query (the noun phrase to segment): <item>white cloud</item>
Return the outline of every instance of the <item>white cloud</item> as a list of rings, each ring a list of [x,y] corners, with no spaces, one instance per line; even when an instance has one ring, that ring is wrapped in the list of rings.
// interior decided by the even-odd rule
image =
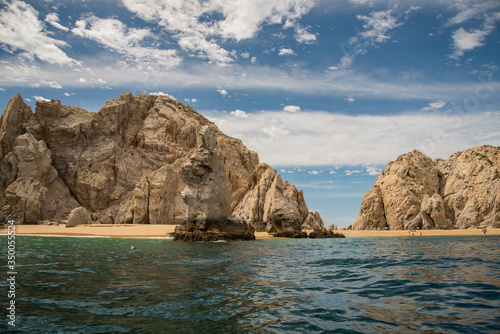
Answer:
[[[167,93],[161,92],[162,91],[158,92],[150,92],[149,95],[164,96],[166,96],[172,99],[177,100],[175,97]]]
[[[220,45],[225,39],[233,39],[237,41],[254,37],[264,24],[281,24],[285,21],[284,28],[291,24],[312,8],[314,4],[314,0],[254,0],[204,1],[200,0],[188,1],[175,0],[164,2],[153,0],[123,0],[125,7],[145,20],[156,22],[177,39],[179,46],[185,50],[193,53],[196,57],[205,58],[212,62],[226,64],[234,61],[234,57]],[[203,18],[214,13],[223,14],[221,19],[208,22]]]
[[[58,29],[65,31],[69,31],[69,28],[62,26],[59,22],[59,17],[57,13],[51,13],[46,15],[45,21],[47,22]]]
[[[35,82],[31,83],[31,87],[36,87],[34,88],[43,87],[48,87],[56,89],[62,89],[63,87],[58,82],[54,81],[50,81],[42,79],[38,82]]]
[[[362,27],[366,30],[362,32],[359,34],[365,39],[379,43],[387,41],[390,37],[386,33],[403,24],[401,22],[397,22],[398,18],[395,16],[393,16],[393,10],[387,10],[385,11],[379,11],[371,13],[369,16],[363,15],[358,15],[357,18],[366,22]]]
[[[185,98],[184,100],[186,103],[195,104],[198,102],[196,98],[191,99]]]
[[[485,39],[491,32],[495,30],[496,21],[500,20],[500,16],[498,12],[494,13],[490,13],[494,10],[498,10],[498,3],[495,8],[494,4],[485,2],[485,3],[472,6],[463,10],[458,14],[447,22],[447,26],[457,25],[465,22],[473,18],[481,22],[481,28],[473,28],[466,30],[462,27],[455,30],[452,34],[452,46],[453,52],[448,56],[452,59],[458,60],[466,52],[485,45]]]
[[[473,49],[484,45],[484,39],[491,31],[487,30],[474,29],[469,32],[461,27],[455,31],[452,35],[453,43],[453,47],[454,51],[450,57],[456,59],[464,55],[465,51],[469,51]]]
[[[279,56],[295,55],[295,52],[291,49],[287,48],[283,48],[279,50]]]
[[[367,174],[373,176],[378,176],[382,171],[382,169],[374,166],[367,166],[366,169]]]
[[[242,52],[240,56],[245,59],[251,58],[250,57],[250,53],[248,52]]]
[[[292,113],[298,112],[302,111],[301,110],[300,106],[288,105],[283,108],[284,111]]]
[[[351,97],[347,97],[345,100],[346,102],[351,103],[355,102],[355,98]]]
[[[361,170],[345,170],[345,175],[350,176],[354,174],[358,174],[362,172]]]
[[[297,42],[307,44],[311,44],[315,42],[316,40],[316,35],[311,33],[307,31],[307,29],[299,27],[299,28],[296,29],[296,38]]]
[[[251,58],[251,62],[252,64],[256,64],[257,62],[257,56],[256,58],[255,56]]]
[[[215,89],[224,96],[229,96],[228,91],[221,87],[230,87],[235,90],[246,90],[284,92],[291,91],[295,94],[303,94],[315,96],[328,96],[334,98],[344,99],[346,95],[354,96],[358,99],[392,99],[397,101],[410,99],[417,100],[446,100],[450,103],[463,101],[465,96],[474,95],[477,88],[490,90],[500,88],[500,82],[485,78],[484,85],[475,80],[455,82],[423,81],[409,81],[394,77],[374,76],[359,72],[341,69],[334,72],[320,73],[298,68],[291,73],[279,68],[251,65],[246,66],[234,65],[222,68],[205,64],[192,65],[186,69],[178,68],[169,68],[162,71],[145,71],[141,66],[122,66],[116,63],[115,57],[86,59],[85,63],[93,71],[70,71],[66,68],[43,63],[35,65],[13,57],[8,62],[9,66],[0,66],[0,86],[6,88],[28,85],[44,80],[55,82],[68,89],[98,85],[97,78],[103,79],[108,87],[130,87],[147,92],[161,90],[188,89]],[[247,77],[243,81],[240,73],[246,73]]]
[[[66,42],[49,37],[45,31],[42,22],[38,20],[38,12],[31,6],[21,1],[12,1],[6,5],[0,13],[0,44],[3,49],[14,54],[14,51],[21,50],[25,51],[29,57],[36,57],[41,60],[50,64],[69,65],[73,65],[78,63],[67,55],[61,48],[69,46]]]
[[[391,37],[389,33],[396,28],[402,26],[409,18],[409,14],[413,11],[420,9],[420,7],[411,6],[409,9],[403,12],[395,13],[392,9],[381,11],[377,11],[373,12],[368,15],[356,15],[359,20],[364,21],[363,30],[340,45],[344,54],[339,65],[340,68],[346,68],[350,67],[356,56],[366,54],[369,47],[389,41]]]
[[[217,90],[223,97],[227,96],[228,94],[227,90],[221,88]]]
[[[36,101],[44,101],[49,102],[52,100],[48,99],[47,99],[41,96],[33,96],[31,97],[35,98]]]
[[[249,117],[246,113],[245,111],[237,109],[238,110],[232,111],[231,110],[230,115],[236,117],[243,118],[247,118]]]
[[[147,37],[152,37],[152,33],[146,29],[129,28],[123,23],[116,19],[103,19],[91,16],[76,21],[76,27],[71,30],[75,35],[93,40],[110,50],[115,51],[128,57],[132,60],[144,65],[158,65],[168,67],[176,66],[181,62],[181,58],[176,55],[176,50],[170,49],[161,49],[142,46],[141,44]]]
[[[248,113],[244,121],[221,113],[214,114],[209,118],[216,123],[225,134],[242,139],[245,145],[259,153],[260,161],[279,166],[296,165],[310,166],[357,165],[374,166],[387,164],[401,154],[417,149],[433,158],[441,157],[446,158],[454,152],[484,144],[500,146],[500,111],[490,112],[478,112],[468,115],[442,109],[431,114],[424,112],[417,112],[395,115],[348,115],[314,111],[291,113],[280,111],[268,111]]]
[[[318,175],[320,172],[317,170],[311,170],[306,173],[313,175]]]
[[[429,103],[428,107],[424,107],[422,110],[422,111],[426,111],[440,109],[444,107],[447,103],[445,100],[440,100],[438,101]]]

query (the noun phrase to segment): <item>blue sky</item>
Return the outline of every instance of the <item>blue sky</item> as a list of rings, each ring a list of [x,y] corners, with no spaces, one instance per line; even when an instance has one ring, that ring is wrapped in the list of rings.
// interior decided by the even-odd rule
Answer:
[[[89,111],[98,111],[106,101],[117,97],[123,92],[168,94],[191,106],[213,121],[227,134],[242,139],[248,147],[258,152],[261,161],[270,164],[303,190],[310,210],[319,211],[327,225],[348,226],[358,214],[362,197],[388,162],[413,149],[418,149],[433,158],[446,158],[454,152],[485,144],[500,146],[500,85],[498,72],[500,49],[500,3],[496,1],[451,0],[415,1],[346,0],[342,1],[310,0],[121,0],[4,1],[0,0],[0,103],[3,107],[13,95],[19,92],[33,109],[37,99],[58,99],[68,105],[77,105]]]

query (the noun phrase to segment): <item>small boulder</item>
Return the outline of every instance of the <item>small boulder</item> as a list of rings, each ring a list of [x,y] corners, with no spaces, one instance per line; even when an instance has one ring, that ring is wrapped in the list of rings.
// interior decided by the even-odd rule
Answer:
[[[78,225],[87,224],[91,224],[92,222],[91,214],[84,208],[80,206],[72,210],[69,215],[67,221],[66,227],[74,227]]]

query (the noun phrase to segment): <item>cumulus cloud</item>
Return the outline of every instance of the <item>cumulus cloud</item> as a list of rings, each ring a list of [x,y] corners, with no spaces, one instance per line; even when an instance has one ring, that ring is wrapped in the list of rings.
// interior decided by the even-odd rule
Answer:
[[[310,33],[307,29],[300,27],[296,29],[296,38],[297,42],[307,44],[311,44],[315,42],[316,40],[316,34],[314,34]]]
[[[249,117],[246,113],[245,111],[237,109],[238,110],[232,111],[231,110],[230,115],[236,117],[243,118],[247,118]]]
[[[426,111],[440,109],[444,107],[447,103],[447,102],[443,100],[439,100],[439,101],[429,103],[428,107],[425,107],[421,110]]]
[[[282,56],[295,55],[295,53],[292,49],[288,48],[281,48],[279,51],[279,56]]]
[[[45,31],[42,22],[38,20],[38,13],[32,6],[21,1],[12,1],[5,6],[0,12],[0,44],[3,49],[12,53],[19,50],[25,51],[28,56],[35,57],[43,61],[51,64],[66,65],[72,65],[79,63],[68,56],[61,48],[70,46],[66,42],[49,37]]]
[[[42,101],[49,102],[52,100],[48,99],[47,99],[41,96],[31,96],[37,101]]]
[[[288,105],[283,108],[284,111],[292,113],[298,112],[302,111],[301,110],[300,106]]]
[[[206,113],[226,134],[240,138],[249,148],[258,152],[262,162],[280,166],[293,165],[313,166],[350,165],[360,165],[371,166],[384,165],[398,156],[417,148],[432,158],[442,157],[446,158],[454,152],[483,144],[500,145],[500,111],[490,112],[478,112],[468,115],[455,113],[441,109],[431,114],[424,112],[417,112],[395,115],[351,115],[314,111],[291,113],[280,111],[268,111],[248,113],[244,121],[236,117],[219,113]],[[376,169],[368,169],[368,173],[375,173]]]
[[[150,92],[149,95],[164,96],[166,96],[172,99],[177,100],[175,97],[167,93],[161,92],[162,91],[158,92]]]
[[[264,24],[280,24],[286,27],[293,25],[295,21],[314,6],[314,0],[253,0],[207,1],[197,0],[193,1],[173,0],[165,3],[154,0],[122,0],[125,7],[145,20],[156,22],[165,30],[174,36],[181,48],[197,57],[205,58],[212,62],[226,64],[234,61],[234,56],[220,45],[227,39],[238,41],[254,37]],[[221,14],[221,19],[208,22],[204,19],[207,15],[213,17],[214,13]],[[302,34],[304,41],[311,40],[310,36]]]
[[[228,95],[228,91],[224,89],[221,88],[217,90],[220,94],[224,97]]]
[[[147,29],[130,28],[120,21],[116,19],[102,19],[92,15],[76,21],[76,27],[71,30],[75,35],[93,40],[108,49],[124,55],[136,62],[145,65],[153,64],[168,67],[176,66],[181,62],[181,58],[176,55],[176,50],[170,49],[160,49],[152,47],[142,46],[141,42],[149,37],[153,37],[151,32]]]
[[[490,29],[480,30],[482,29],[474,29],[467,31],[461,27],[455,31],[452,35],[454,52],[450,56],[450,58],[457,59],[464,55],[465,51],[469,51],[484,45],[484,40],[486,36],[490,33]]]
[[[382,169],[374,166],[367,166],[366,169],[366,173],[369,175],[374,176],[378,176],[382,171]]]

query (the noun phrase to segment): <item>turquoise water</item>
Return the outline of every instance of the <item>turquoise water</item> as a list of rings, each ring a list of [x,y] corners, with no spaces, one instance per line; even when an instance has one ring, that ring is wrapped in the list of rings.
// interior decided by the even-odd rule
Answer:
[[[18,236],[16,240],[17,263],[16,328],[7,326],[6,311],[7,282],[2,279],[2,314],[0,329],[23,333],[412,333],[500,333],[500,237],[487,235],[472,237],[355,238],[312,240],[263,240],[227,243],[189,243],[160,239],[125,239],[34,237]],[[0,237],[0,249],[7,250],[6,237]],[[129,250],[132,243],[137,249]]]

